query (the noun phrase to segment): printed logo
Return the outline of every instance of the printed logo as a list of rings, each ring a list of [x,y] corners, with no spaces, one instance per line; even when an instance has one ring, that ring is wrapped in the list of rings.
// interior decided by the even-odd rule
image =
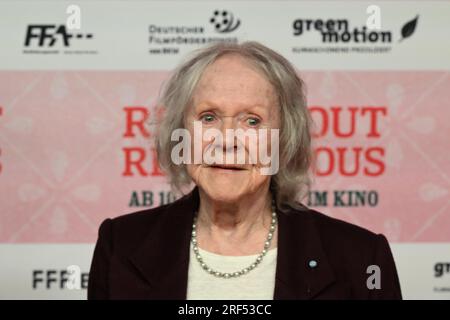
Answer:
[[[317,41],[315,45],[308,45],[291,48],[294,53],[326,53],[330,54],[335,53],[372,53],[376,54],[383,53],[387,53],[392,51],[394,41],[403,42],[403,40],[411,37],[414,33],[418,24],[419,14],[416,17],[406,23],[400,28],[398,33],[389,29],[382,29],[368,28],[367,25],[352,26],[351,21],[345,18],[339,19],[308,19],[302,18],[294,20],[292,27],[294,37],[299,38],[308,33],[317,33],[318,37],[313,41]]]
[[[240,20],[235,18],[233,14],[233,13],[223,10],[222,11],[216,10],[210,20],[210,23],[214,25],[216,31],[220,33],[228,33],[233,31],[237,29],[240,25]]]
[[[23,50],[23,53],[30,54],[37,54],[41,53],[50,54],[57,54],[61,53],[68,54],[94,54],[99,53],[95,50],[80,50],[77,46],[88,41],[92,41],[93,37],[94,37],[92,33],[83,33],[79,32],[75,33],[70,32],[65,25],[47,24],[34,24],[32,25],[28,25],[26,31],[24,45],[27,48]]]

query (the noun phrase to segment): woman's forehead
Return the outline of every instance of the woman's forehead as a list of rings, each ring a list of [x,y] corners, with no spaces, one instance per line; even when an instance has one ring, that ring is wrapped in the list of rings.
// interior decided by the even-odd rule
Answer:
[[[225,105],[232,105],[241,108],[266,108],[274,104],[277,96],[273,87],[267,80],[261,77],[261,79],[253,79],[242,77],[239,74],[227,75],[208,78],[202,78],[209,81],[200,81],[200,82],[193,94],[192,100],[195,106],[223,107]]]
[[[205,68],[199,82],[198,88],[201,89],[217,90],[226,86],[231,89],[235,89],[238,87],[245,89],[268,89],[272,87],[269,81],[262,71],[255,67],[248,59],[233,55],[227,55],[222,57],[221,57]]]

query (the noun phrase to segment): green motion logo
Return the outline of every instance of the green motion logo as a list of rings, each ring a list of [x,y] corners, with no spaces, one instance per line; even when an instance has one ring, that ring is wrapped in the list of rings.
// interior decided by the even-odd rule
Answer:
[[[318,32],[320,35],[321,42],[327,44],[349,43],[366,44],[374,44],[379,43],[383,44],[392,43],[395,39],[396,33],[390,30],[384,30],[370,29],[366,26],[355,27],[351,28],[350,23],[348,19],[296,19],[293,23],[293,32],[294,36],[300,36],[308,32]],[[414,33],[418,22],[419,14],[416,17],[408,21],[402,26],[398,37],[399,41],[409,37]]]

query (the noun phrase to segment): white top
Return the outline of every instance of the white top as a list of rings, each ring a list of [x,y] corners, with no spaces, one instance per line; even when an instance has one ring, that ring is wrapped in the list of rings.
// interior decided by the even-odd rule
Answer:
[[[194,254],[192,243],[191,242],[190,257],[188,275],[187,298],[189,300],[203,299],[208,300],[272,300],[274,295],[277,248],[269,250],[259,265],[249,273],[236,278],[225,279],[216,277],[206,272],[200,265]],[[199,252],[206,264],[213,269],[222,272],[234,272],[239,271],[253,263],[256,259],[258,255],[240,256],[225,256],[209,252],[199,248]]]

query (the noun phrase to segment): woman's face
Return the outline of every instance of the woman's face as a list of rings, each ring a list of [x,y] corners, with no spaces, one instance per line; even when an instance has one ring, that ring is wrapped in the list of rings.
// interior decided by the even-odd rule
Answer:
[[[261,132],[265,129],[279,129],[279,115],[277,98],[273,87],[260,71],[256,70],[250,63],[240,56],[229,54],[221,57],[208,67],[203,74],[194,93],[191,105],[187,111],[185,126],[194,138],[194,122],[201,123],[201,148],[204,161],[200,164],[187,164],[187,171],[195,183],[214,200],[224,202],[232,202],[263,189],[269,184],[271,175],[262,175],[259,169],[262,165],[259,156],[255,164],[255,151],[261,147],[262,141],[257,134],[256,139],[240,138],[228,138],[225,129],[240,129],[244,132]],[[204,158],[206,154],[212,155],[217,154],[211,151],[221,151],[222,164],[212,163],[207,164]],[[210,129],[217,130],[209,132],[220,132],[223,139],[221,142],[215,135],[206,138],[203,134]],[[270,131],[267,132],[265,146],[269,155],[271,151],[271,144]],[[237,153],[245,157],[245,164],[237,164]],[[192,139],[192,151],[194,147],[195,139]],[[234,160],[230,165],[230,159]]]

